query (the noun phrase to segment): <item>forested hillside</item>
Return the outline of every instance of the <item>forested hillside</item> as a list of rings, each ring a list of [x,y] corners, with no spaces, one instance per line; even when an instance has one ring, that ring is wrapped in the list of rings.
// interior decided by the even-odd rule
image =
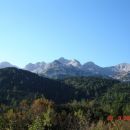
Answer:
[[[6,68],[4,69],[0,69],[0,126],[0,130],[87,130],[113,130],[117,129],[122,130],[129,130],[130,122],[121,121],[117,120],[119,115],[123,120],[127,120],[122,117],[130,114],[130,82],[122,82],[115,80],[106,78],[98,77],[75,77],[67,78],[63,80],[54,80],[46,78],[41,77],[33,73],[24,70],[13,68]],[[113,117],[113,121],[108,121],[108,117],[111,115]]]
[[[108,88],[111,88],[113,84],[120,82],[118,81],[109,79],[101,78],[88,77],[71,78],[60,81],[41,77],[33,73],[23,70],[15,68],[7,68],[3,69],[0,69],[0,93],[1,95],[0,100],[2,103],[9,104],[16,104],[20,101],[24,99],[29,99],[31,100],[40,97],[44,97],[53,101],[57,103],[61,103],[61,104],[72,101],[72,100],[91,99],[100,96],[105,92],[106,92]]]
[[[44,97],[48,99],[52,100],[57,103],[62,103],[67,102],[74,97],[74,93],[75,89],[74,88],[70,88],[66,85],[62,83],[55,80],[53,80],[41,77],[33,73],[19,69],[15,68],[7,68],[3,69],[0,69],[0,102],[7,104],[16,104],[20,101],[24,99],[34,99],[40,97]]]
[[[64,83],[70,87],[72,87],[76,89],[77,91],[76,95],[77,94],[80,100],[81,99],[83,98],[81,97],[85,97],[85,99],[92,99],[97,98],[101,96],[106,92],[107,92],[108,89],[112,88],[113,85],[117,83],[119,83],[119,81],[111,79],[104,78],[100,77],[75,77],[71,78],[68,78],[64,80]]]

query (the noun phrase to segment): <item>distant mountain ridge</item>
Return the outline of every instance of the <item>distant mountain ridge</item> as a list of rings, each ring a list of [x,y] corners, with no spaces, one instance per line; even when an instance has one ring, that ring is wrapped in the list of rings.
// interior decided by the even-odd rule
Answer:
[[[0,69],[10,67],[15,67],[17,66],[13,65],[8,62],[1,62],[0,65]]]
[[[71,60],[66,59],[62,57],[50,63],[42,62],[38,62],[34,64],[32,63],[27,64],[23,69],[27,70],[31,72],[36,73],[43,76],[51,78],[62,78],[66,77],[81,76],[103,76],[126,81],[125,80],[129,81],[130,79],[130,64],[126,63],[122,63],[114,66],[106,67],[101,67],[97,65],[93,62],[86,62],[85,64],[81,64],[78,60],[75,59]],[[12,67],[16,67],[16,66],[11,64],[7,62],[4,62],[0,63],[0,68]]]

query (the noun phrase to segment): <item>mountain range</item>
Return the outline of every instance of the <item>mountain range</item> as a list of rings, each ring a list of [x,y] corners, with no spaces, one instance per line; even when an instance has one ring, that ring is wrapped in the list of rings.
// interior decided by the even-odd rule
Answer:
[[[108,77],[120,80],[129,81],[130,79],[130,64],[126,63],[122,63],[114,66],[106,67],[101,67],[97,65],[93,62],[86,62],[85,64],[81,64],[78,60],[72,59],[74,60],[69,60],[62,57],[50,63],[42,62],[38,62],[34,64],[32,63],[27,64],[24,68],[21,69],[27,70],[31,72],[36,73],[42,76],[52,78],[61,78],[70,77],[87,76],[99,76]],[[1,62],[0,64],[0,68],[15,67],[17,66],[11,64],[7,62]]]

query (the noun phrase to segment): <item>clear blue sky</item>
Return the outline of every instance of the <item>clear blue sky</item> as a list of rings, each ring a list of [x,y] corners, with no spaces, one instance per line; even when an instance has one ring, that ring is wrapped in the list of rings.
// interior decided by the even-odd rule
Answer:
[[[22,67],[29,62],[45,61],[49,62],[60,57],[64,57],[70,59],[77,59],[83,63],[87,61],[93,61],[101,66],[108,66],[117,64],[122,62],[126,62],[130,63],[130,0],[1,0],[0,3],[0,61],[8,61],[14,64],[18,65]]]

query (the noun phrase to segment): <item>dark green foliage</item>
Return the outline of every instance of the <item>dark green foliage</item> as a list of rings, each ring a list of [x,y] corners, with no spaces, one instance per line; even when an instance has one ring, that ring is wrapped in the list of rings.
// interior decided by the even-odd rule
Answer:
[[[15,105],[20,101],[24,99],[31,99],[29,100],[39,97],[43,97],[43,96],[54,101],[58,103],[64,103],[70,100],[71,99],[73,99],[75,90],[74,88],[70,88],[66,85],[60,82],[54,80],[41,77],[33,73],[27,71],[14,68],[7,68],[5,69],[1,69],[0,72],[0,102],[2,103]],[[67,92],[67,96],[66,94]]]
[[[27,71],[14,68],[7,68],[5,69],[1,69],[0,72],[0,102],[6,104],[10,104],[14,106],[16,106],[21,100],[26,99],[32,100],[39,97],[44,97],[48,99],[52,100],[57,103],[64,103],[69,102],[75,99],[77,100],[86,99],[92,99],[96,97],[98,97],[102,95],[102,93],[106,92],[108,88],[109,88],[114,84],[118,82],[119,81],[101,78],[88,77],[74,78],[67,79],[63,81],[54,80],[46,78],[44,78],[33,73]]]
[[[72,78],[66,79],[64,80],[65,84],[69,85],[69,87],[72,87],[76,89],[77,90],[76,93],[77,94],[79,99],[81,100],[84,97],[88,99],[92,99],[97,98],[100,96],[113,86],[115,84],[120,82],[115,80],[110,79],[95,77],[79,77],[81,78],[77,77],[78,78],[74,77],[76,78]]]
[[[130,83],[121,83],[113,85],[113,87],[101,97],[102,98],[98,100],[99,103],[100,101],[102,105],[105,110],[110,112],[111,114],[116,116],[121,115],[126,115],[124,114],[129,115],[130,113],[130,111],[126,111],[130,105]]]

